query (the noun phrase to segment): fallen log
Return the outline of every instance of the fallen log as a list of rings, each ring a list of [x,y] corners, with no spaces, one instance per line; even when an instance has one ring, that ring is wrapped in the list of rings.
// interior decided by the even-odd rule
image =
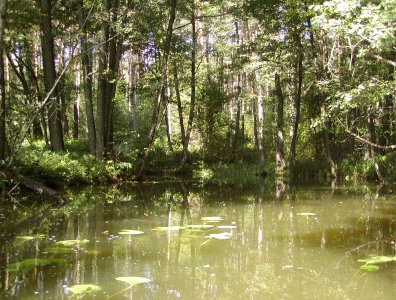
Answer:
[[[10,168],[4,168],[4,166],[1,170],[2,175],[8,180],[13,180],[18,182],[24,187],[33,191],[39,194],[45,195],[55,200],[60,204],[64,203],[69,202],[69,199],[63,196],[56,191],[48,187],[44,184],[21,174]]]

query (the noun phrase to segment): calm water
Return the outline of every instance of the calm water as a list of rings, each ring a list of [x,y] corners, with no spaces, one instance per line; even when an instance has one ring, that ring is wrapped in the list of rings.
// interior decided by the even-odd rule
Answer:
[[[0,204],[0,299],[266,299],[396,299],[396,262],[378,263],[379,270],[372,272],[359,269],[365,263],[357,261],[373,255],[395,256],[396,226],[396,195],[388,189],[331,187],[288,188],[278,187],[260,187],[255,190],[203,188],[189,184],[174,183],[145,185],[133,187],[85,190],[72,193],[73,203],[60,208],[52,208],[47,204],[30,204],[24,199],[16,197],[12,204]],[[127,284],[116,277],[145,277],[151,281],[128,288]],[[93,284],[84,294],[74,294],[73,285]]]

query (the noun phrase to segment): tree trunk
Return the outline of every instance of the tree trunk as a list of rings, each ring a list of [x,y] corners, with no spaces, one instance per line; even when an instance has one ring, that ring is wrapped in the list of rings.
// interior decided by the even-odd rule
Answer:
[[[80,65],[81,64],[77,63],[75,75],[75,92],[76,92],[74,105],[73,106],[73,138],[78,140],[79,136],[79,116],[80,96],[80,84],[81,86],[80,78],[81,74],[80,73]]]
[[[322,96],[320,97],[321,101],[321,116],[322,126],[323,140],[326,158],[330,166],[330,177],[333,178],[337,178],[337,170],[336,165],[332,157],[329,134],[328,123],[326,119],[326,113],[327,115],[325,102]]]
[[[55,85],[56,81],[55,56],[54,55],[54,44],[52,32],[51,9],[51,0],[35,0],[38,2],[41,12],[41,18],[40,22],[41,32],[41,39],[42,55],[45,92],[49,95],[48,118],[48,122],[50,137],[50,144],[53,151],[63,151],[64,149],[63,133],[60,114],[60,106],[58,89]]]
[[[275,140],[276,152],[276,173],[282,173],[286,166],[286,163],[284,157],[284,98],[282,92],[282,88],[280,78],[277,72],[275,75],[275,84],[277,100],[277,131]]]
[[[88,141],[89,149],[91,154],[96,155],[96,135],[94,115],[93,108],[93,102],[92,87],[93,83],[92,52],[88,46],[87,30],[86,23],[86,16],[83,5],[83,0],[79,0],[78,16],[79,20],[79,25],[81,33],[80,41],[81,47],[81,64],[83,72],[83,82],[84,94],[86,117],[87,123],[88,137]]]
[[[258,74],[255,74],[254,82],[255,90],[257,90],[257,123],[256,128],[257,126],[257,148],[259,155],[259,167],[261,172],[265,171],[264,170],[265,162],[264,152],[265,154],[264,147],[264,107],[263,102],[262,87],[259,78]]]
[[[98,49],[98,75],[97,98],[97,106],[96,129],[96,160],[104,160],[105,156],[105,138],[106,130],[105,126],[106,122],[106,104],[107,94],[106,96],[107,88],[106,90],[107,84],[105,76],[106,67],[108,63],[108,49],[109,27],[108,23],[106,19],[103,19],[101,26],[101,37],[100,41],[101,45]],[[103,4],[107,13],[107,1],[103,0]]]
[[[154,141],[157,129],[159,119],[160,109],[161,103],[163,99],[164,89],[166,80],[166,76],[168,67],[168,62],[172,39],[173,33],[173,25],[175,20],[176,14],[176,10],[177,0],[171,0],[171,4],[168,23],[166,37],[163,49],[163,57],[161,63],[161,67],[159,87],[157,91],[157,95],[154,104],[150,130],[147,137],[145,146],[142,152],[140,161],[137,170],[137,179],[142,179],[143,172],[148,155]]]
[[[300,39],[300,36],[298,36],[297,47],[297,51],[295,67],[295,83],[294,88],[295,92],[293,104],[293,113],[291,133],[291,140],[289,158],[289,165],[293,164],[296,154],[296,148],[298,136],[298,128],[300,120],[301,95],[303,79],[303,50]]]
[[[169,86],[169,82],[167,82],[166,85],[166,111],[165,116],[166,130],[168,145],[170,151],[173,152],[172,137],[172,131],[171,116],[172,118],[171,111],[171,101],[172,97],[171,90]]]
[[[192,7],[192,16],[191,20],[192,28],[192,41],[191,64],[191,89],[190,108],[189,115],[185,137],[183,145],[183,150],[182,157],[176,171],[180,171],[184,166],[187,160],[189,144],[191,135],[194,116],[195,111],[196,93],[196,65],[197,47],[197,43],[196,18],[196,11],[195,4],[194,0],[193,0]]]
[[[0,0],[0,89],[1,97],[0,102],[1,100],[0,107],[0,160],[5,160],[6,156],[6,94],[5,73],[4,68],[5,64],[4,59],[4,37],[5,21],[5,17],[7,5],[7,0]]]
[[[375,132],[375,128],[374,121],[372,115],[372,107],[368,108],[367,129],[368,141],[374,144],[376,143]],[[381,172],[376,153],[376,151],[373,145],[367,145],[368,149],[369,157],[373,160],[375,169],[377,176],[380,181],[384,181],[384,179]]]
[[[184,145],[185,137],[185,130],[183,116],[183,110],[181,101],[180,90],[178,75],[178,72],[176,60],[174,60],[174,67],[173,69],[174,73],[174,77],[175,91],[177,102],[178,112],[180,129],[181,137],[182,144]]]
[[[63,130],[63,135],[66,136],[69,134],[69,123],[66,111],[67,111],[67,98],[66,92],[64,88],[62,88],[59,95],[61,106],[60,110],[61,122]],[[61,43],[61,56],[59,70],[63,70],[65,67],[65,59],[67,47],[63,41]],[[66,80],[63,76],[60,82],[62,87],[64,87],[66,82]]]

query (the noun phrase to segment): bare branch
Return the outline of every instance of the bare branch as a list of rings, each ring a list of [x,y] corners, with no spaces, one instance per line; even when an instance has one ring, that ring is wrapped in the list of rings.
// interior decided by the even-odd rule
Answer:
[[[371,142],[370,141],[363,138],[354,133],[348,129],[346,129],[346,132],[360,142],[374,147],[376,148],[388,150],[396,150],[396,145],[392,145],[384,146]]]

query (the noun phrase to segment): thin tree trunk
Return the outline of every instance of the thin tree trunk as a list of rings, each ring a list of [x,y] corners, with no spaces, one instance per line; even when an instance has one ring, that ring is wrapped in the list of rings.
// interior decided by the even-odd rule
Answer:
[[[106,94],[107,88],[106,90],[107,85],[105,77],[105,72],[107,64],[108,44],[109,30],[109,26],[107,20],[103,20],[101,26],[101,37],[100,41],[101,45],[98,52],[98,76],[97,99],[97,106],[96,129],[96,160],[104,160],[105,156],[105,137],[106,127],[105,129],[106,117],[105,115],[106,111],[106,101],[107,97]],[[107,1],[103,0],[103,5],[107,8]]]
[[[326,119],[326,107],[324,99],[323,100],[321,96],[321,113],[323,140],[326,158],[330,166],[330,177],[333,178],[337,178],[337,170],[336,165],[332,157],[332,153],[331,151],[329,134],[328,123]]]
[[[189,115],[185,137],[183,145],[183,150],[182,157],[176,170],[176,171],[180,171],[184,166],[187,160],[188,156],[188,151],[192,129],[193,122],[195,110],[196,94],[196,66],[197,46],[198,36],[197,38],[196,23],[196,10],[194,0],[193,0],[192,7],[192,16],[191,20],[192,28],[192,41],[191,64],[191,89],[190,108]]]
[[[75,77],[75,92],[76,90],[75,101],[73,107],[73,138],[78,140],[79,136],[79,116],[80,96],[80,84],[81,86],[80,78],[81,74],[80,73],[80,64],[77,63]]]
[[[106,158],[112,152],[113,148],[113,111],[114,105],[113,101],[115,97],[117,82],[116,78],[117,78],[119,71],[119,67],[121,59],[123,46],[122,45],[122,41],[114,37],[114,31],[110,34],[113,38],[110,43],[109,52],[109,64],[108,68],[111,73],[114,77],[112,81],[107,81],[106,94],[106,102],[105,117],[106,115],[105,124],[105,152]],[[113,19],[113,22],[116,22],[116,19]]]
[[[147,137],[145,146],[142,152],[140,161],[137,170],[137,179],[142,179],[143,172],[148,155],[154,141],[157,129],[159,119],[160,109],[163,94],[166,80],[166,76],[168,67],[168,62],[172,39],[173,33],[173,25],[175,20],[176,14],[176,10],[177,0],[171,0],[171,4],[167,29],[166,37],[165,41],[164,46],[163,56],[161,64],[161,76],[156,98],[154,104],[150,130]]]
[[[289,158],[289,166],[294,162],[296,154],[296,148],[298,136],[298,128],[300,120],[301,95],[303,79],[303,51],[300,39],[300,36],[298,36],[298,41],[296,61],[295,70],[295,76],[296,76],[294,89],[295,91],[293,107],[293,119],[291,133],[291,140]]]
[[[257,129],[256,129],[258,134],[257,135],[258,141],[257,139],[259,158],[259,167],[261,172],[265,171],[264,170],[265,162],[264,152],[265,154],[264,147],[264,107],[263,102],[262,87],[259,79],[257,73],[256,75],[255,82],[255,86],[257,90]]]
[[[171,90],[169,86],[169,82],[167,82],[166,85],[166,111],[165,116],[166,130],[168,145],[170,151],[173,152],[172,138],[172,134],[171,113],[171,101],[172,97]]]
[[[66,111],[67,111],[67,107],[65,90],[66,89],[62,88],[59,95],[61,106],[60,110],[61,122],[63,130],[63,135],[66,136],[69,134],[69,123]],[[63,41],[61,43],[61,49],[62,47],[61,53],[60,66],[59,70],[60,70],[64,69],[65,65],[65,59],[67,47]],[[62,77],[61,84],[63,86],[65,86],[66,79]]]
[[[88,46],[87,33],[86,20],[86,16],[84,10],[83,4],[83,0],[79,0],[79,4],[78,13],[79,23],[81,34],[80,40],[81,46],[81,64],[83,72],[83,80],[84,96],[86,116],[87,123],[88,137],[88,141],[89,149],[91,154],[96,155],[96,135],[94,115],[93,108],[93,97],[92,93],[93,77],[92,57],[92,53]]]
[[[275,143],[276,147],[276,169],[277,173],[282,173],[286,166],[286,163],[284,157],[284,98],[282,92],[281,82],[278,73],[275,73],[275,82],[277,101],[277,130]]]
[[[41,11],[41,19],[40,23],[41,31],[41,41],[43,65],[44,81],[45,90],[48,95],[53,88],[53,92],[50,95],[50,99],[48,109],[48,121],[50,137],[50,144],[53,151],[63,151],[64,149],[63,133],[60,115],[60,108],[58,87],[52,88],[55,86],[56,78],[55,60],[54,51],[54,44],[52,31],[51,10],[51,0],[37,0]]]
[[[0,89],[1,97],[0,102],[1,100],[0,107],[0,160],[5,160],[6,156],[6,92],[5,73],[4,68],[5,64],[4,59],[4,37],[5,21],[7,4],[7,0],[0,0]]]
[[[371,108],[368,108],[367,128],[368,140],[370,142],[374,144],[376,143],[375,134],[375,128],[374,121],[372,115]],[[376,153],[376,151],[373,145],[369,144],[367,146],[369,150],[369,155],[372,160],[373,160],[375,169],[377,176],[380,181],[384,181],[384,179],[381,172]]]
[[[8,52],[6,55],[8,59],[9,64],[20,81],[22,86],[23,92],[25,96],[25,100],[27,105],[31,106],[35,105],[34,100],[32,100],[36,97],[34,96],[24,70],[24,69],[21,64],[18,67],[12,59],[11,55]],[[39,120],[39,115],[34,117],[33,124],[33,137],[39,139],[43,137],[43,132],[42,132]]]
[[[176,60],[174,60],[174,67],[173,69],[174,73],[174,77],[175,91],[177,102],[178,112],[180,129],[181,137],[182,144],[184,145],[185,137],[185,130],[183,116],[183,110],[181,100],[180,92],[180,88],[178,76],[178,72]]]

